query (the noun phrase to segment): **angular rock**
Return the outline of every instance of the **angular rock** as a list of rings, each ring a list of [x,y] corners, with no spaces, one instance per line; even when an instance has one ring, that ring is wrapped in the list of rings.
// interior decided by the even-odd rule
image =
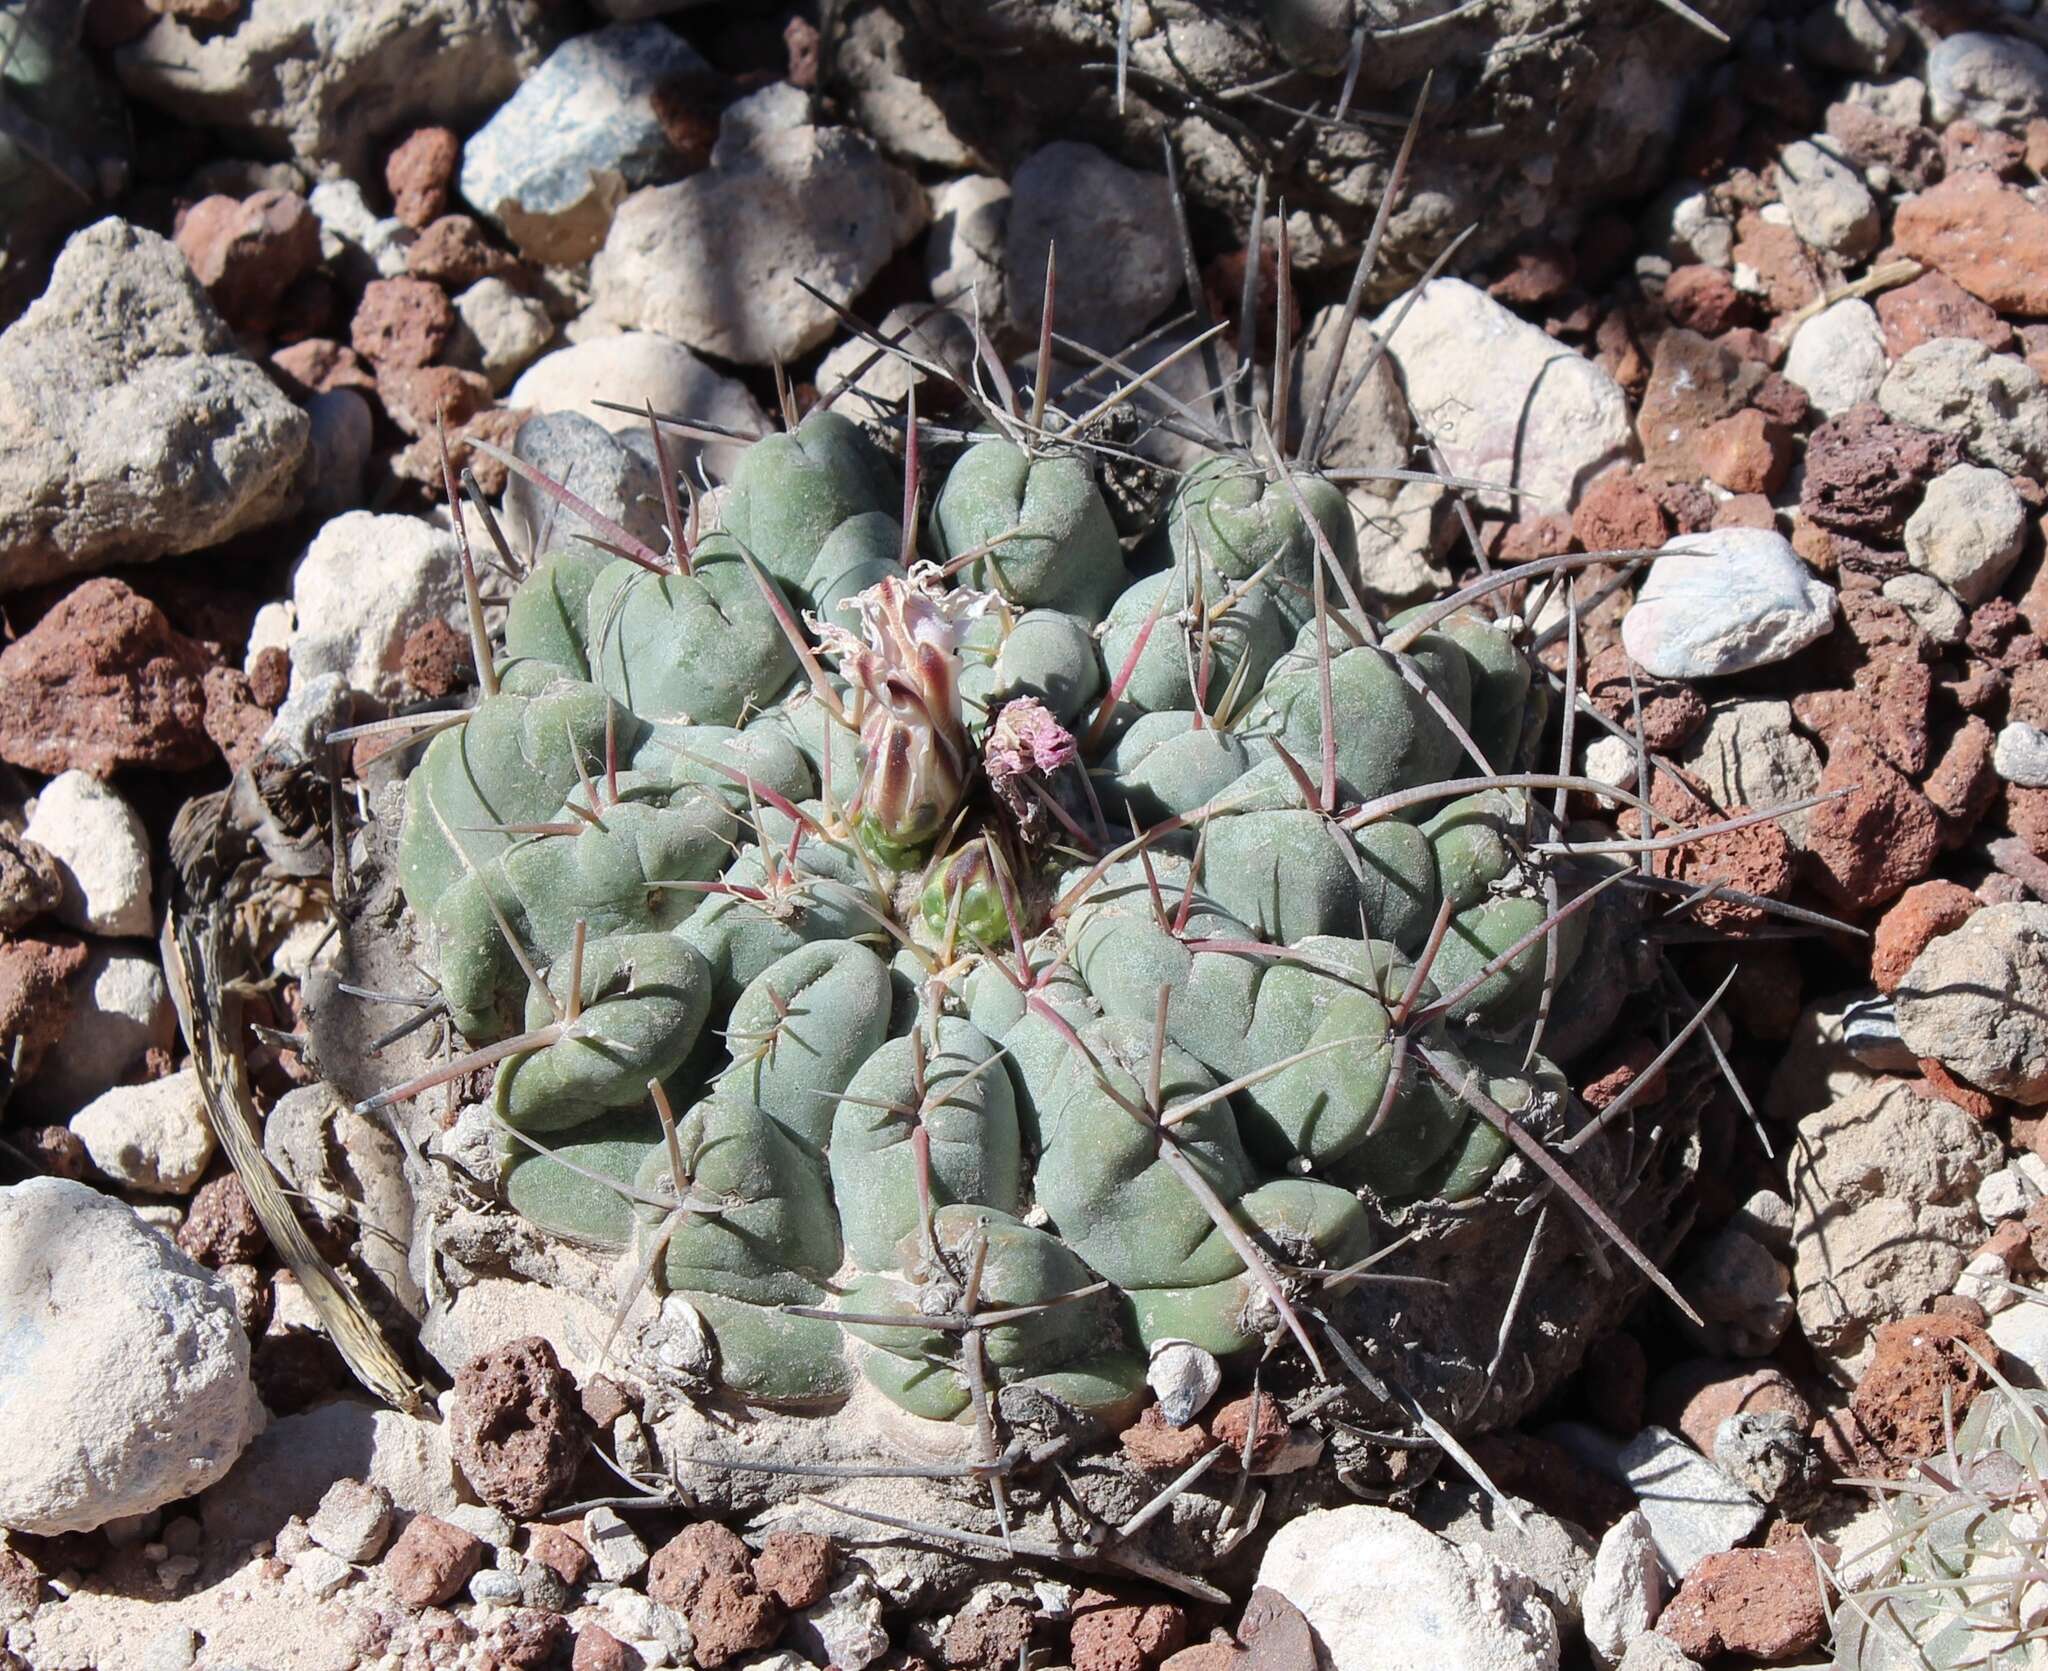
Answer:
[[[1776,1661],[1816,1645],[1827,1633],[1827,1613],[1814,1556],[1802,1546],[1772,1549],[1746,1549],[1708,1556],[1691,1572],[1660,1618],[1658,1629],[1687,1654],[1706,1661],[1730,1652]]]
[[[1437,439],[1451,474],[1523,490],[1513,507],[1523,514],[1567,511],[1585,484],[1632,452],[1633,436],[1626,395],[1610,375],[1462,280],[1440,279],[1431,282],[1394,331],[1397,301],[1373,323],[1400,373],[1415,419]],[[1506,496],[1480,494],[1481,500],[1507,510]]]
[[[9,1415],[9,1464],[0,1474],[0,1526],[43,1535],[89,1530],[191,1495],[225,1475],[262,1422],[261,1408],[249,1379],[249,1348],[228,1289],[118,1201],[80,1184],[42,1177],[0,1189],[0,1340],[0,1403]]]
[[[319,224],[305,199],[293,191],[263,190],[244,200],[218,194],[195,203],[178,221],[176,242],[223,316],[237,330],[268,332],[287,289],[317,263],[321,255]]]
[[[1666,1572],[1676,1577],[1690,1572],[1703,1557],[1732,1548],[1752,1535],[1763,1524],[1767,1510],[1752,1496],[1672,1431],[1651,1425],[1620,1451],[1619,1467],[1637,1498]]]
[[[1927,341],[1941,337],[1967,337],[1981,342],[1995,352],[2009,352],[2015,340],[2013,330],[1988,304],[1969,294],[1942,272],[1930,271],[1908,284],[1881,293],[1875,303],[1876,314],[1883,326],[1885,348],[1894,359]]]
[[[790,362],[829,338],[837,324],[832,311],[795,284],[798,276],[841,305],[849,304],[924,223],[925,207],[920,189],[850,127],[748,126],[746,100],[728,110],[711,167],[674,185],[643,188],[622,201],[591,271],[593,316],[612,323],[661,333],[698,350],[749,365]]]
[[[45,291],[0,338],[0,592],[58,577],[200,549],[273,520],[285,513],[309,433],[306,417],[255,364],[240,356],[225,325],[176,246],[155,234],[110,217],[74,234],[58,256]]]
[[[629,190],[674,180],[689,167],[661,120],[661,101],[692,89],[709,92],[718,79],[710,65],[675,32],[655,23],[618,23],[573,37],[555,50],[463,148],[460,182],[464,198],[499,224],[528,258],[549,265],[571,265],[602,249],[616,207]]]
[[[1853,1383],[1874,1352],[1873,1330],[1895,1317],[1923,1312],[1934,1298],[1949,1291],[1984,1233],[1975,1203],[1975,1189],[2000,1158],[1998,1139],[1953,1104],[1928,1098],[1900,1079],[1874,1081],[1800,1121],[1791,1174],[1795,1295],[1800,1323],[1822,1364],[1843,1384]]]
[[[1740,805],[1765,810],[1812,796],[1818,789],[1822,773],[1822,759],[1812,743],[1795,729],[1790,703],[1767,700],[1739,700],[1717,704],[1709,711],[1705,725],[1686,742],[1677,757],[1723,808]],[[1785,815],[1778,823],[1796,846],[1802,841],[1809,814],[1804,811]]]
[[[1793,228],[1809,244],[1850,258],[1868,253],[1879,240],[1880,224],[1876,203],[1855,171],[1812,141],[1799,140],[1780,149],[1777,165],[1781,201],[1791,216]]]
[[[355,1479],[337,1480],[321,1498],[319,1506],[307,1523],[307,1529],[314,1542],[345,1561],[358,1564],[374,1560],[386,1544],[393,1522],[393,1503],[389,1492],[379,1485]]]
[[[1453,1665],[1489,1671],[1549,1671],[1559,1663],[1559,1626],[1529,1580],[1476,1549],[1458,1549],[1394,1510],[1362,1505],[1303,1513],[1281,1528],[1262,1559],[1257,1581],[1300,1609],[1335,1666],[1382,1666],[1394,1671]]]
[[[1705,472],[1698,455],[1699,439],[1713,424],[1744,409],[1758,392],[1767,374],[1763,365],[1735,353],[1727,343],[1712,341],[1691,330],[1673,329],[1659,339],[1635,424],[1641,441],[1646,470],[1656,478],[1672,481],[1694,481]]]
[[[459,1592],[481,1565],[486,1551],[483,1542],[447,1521],[430,1514],[420,1514],[410,1522],[386,1554],[380,1568],[395,1597],[410,1608],[422,1608],[442,1604]]]
[[[1061,332],[1102,352],[1116,352],[1138,336],[1169,304],[1184,282],[1165,176],[1131,169],[1090,144],[1062,139],[1031,154],[1012,176],[1004,256],[1008,317],[1034,340],[1040,329],[1048,246],[1058,250],[1059,275],[1055,323]]]
[[[1828,419],[1876,398],[1888,368],[1886,336],[1878,314],[1867,301],[1851,297],[1832,305],[1802,324],[1794,334],[1784,362],[1784,375],[1805,390],[1813,409]]]
[[[1859,406],[1817,428],[1808,440],[1800,502],[1801,513],[1823,527],[1847,534],[1866,543],[1895,547],[1908,515],[1918,502],[1920,486],[1942,470],[1962,461],[1962,442],[1954,436],[1932,434],[1908,421],[1892,422],[1878,405]]]
[[[116,71],[129,94],[193,125],[230,131],[259,152],[302,159],[324,177],[373,178],[375,147],[427,119],[465,126],[512,94],[562,28],[559,12],[541,0],[364,0],[339,8],[317,0],[250,0],[232,30],[198,29],[169,16],[116,55]]]
[[[353,285],[359,285],[377,277],[392,278],[407,272],[409,250],[417,237],[417,229],[395,216],[379,216],[370,207],[353,179],[326,180],[312,189],[308,201],[321,225],[322,260]]]
[[[188,1066],[162,1078],[108,1090],[77,1113],[69,1124],[99,1171],[118,1184],[149,1194],[183,1194],[197,1185],[214,1153],[214,1140],[204,1096],[194,1071]]]
[[[1640,1510],[1633,1510],[1610,1526],[1599,1542],[1582,1604],[1585,1637],[1597,1662],[1608,1668],[1621,1660],[1631,1641],[1655,1625],[1668,1590],[1649,1522]]]
[[[2011,473],[2040,475],[2048,468],[2048,389],[2027,363],[2011,355],[1995,354],[1976,341],[1945,337],[1925,343],[1896,361],[1879,392],[1879,402],[1886,414],[1899,422],[1957,437],[1971,458]]]
[[[1894,996],[1901,1035],[1917,1056],[1936,1059],[1971,1086],[2030,1105],[2048,1102],[2048,905],[2030,902],[1986,906],[1953,930],[1930,941],[1899,983]]]
[[[152,930],[151,869],[148,835],[139,816],[116,791],[89,773],[70,769],[44,786],[22,835],[57,860],[63,891],[56,909],[57,919],[67,926],[105,936],[148,935]]]
[[[1003,263],[1011,192],[1007,181],[992,176],[971,174],[947,181],[931,191],[931,227],[926,242],[926,272],[932,296],[943,305],[956,305],[971,316],[978,296],[982,319],[992,327],[1002,324],[1004,300]]]
[[[403,650],[410,634],[429,620],[439,619],[467,631],[456,542],[452,536],[413,516],[352,512],[326,525],[309,545],[293,570],[292,594],[296,615],[290,650],[296,681],[334,672],[355,689],[387,702],[401,691]]]
[[[1908,556],[1917,567],[1941,580],[1966,605],[1980,604],[1996,594],[2024,551],[2028,524],[2027,508],[2003,470],[1961,464],[1936,477],[1907,523],[1904,536]]]
[[[1960,171],[1902,202],[1893,220],[1893,239],[1900,252],[1940,271],[1966,291],[2002,312],[2030,315],[2048,310],[2048,211],[1986,169]]]
[[[648,332],[631,331],[555,349],[525,369],[505,398],[508,406],[544,415],[576,413],[615,435],[647,437],[644,409],[704,421],[749,437],[764,434],[771,428],[768,417],[745,385],[712,369],[681,344]],[[730,477],[742,449],[739,444],[704,443],[670,432],[665,445],[680,470],[701,453],[714,479]],[[596,403],[601,400],[636,409],[623,412]]]
[[[1622,625],[1622,641],[1634,660],[1660,678],[1694,678],[1724,675],[1783,660],[1833,629],[1835,591],[1813,576],[1784,537],[1768,530],[1731,528],[1674,538],[1652,567]]]
[[[1987,127],[2019,128],[2048,109],[2048,53],[2033,43],[2013,35],[1968,31],[1945,36],[1929,52],[1926,66],[1929,104],[1934,121],[1945,125],[1960,117]]]
[[[385,164],[384,179],[393,202],[395,217],[408,226],[419,230],[448,211],[449,196],[462,151],[462,140],[450,127],[430,126],[417,129],[391,150]]]
[[[484,277],[454,297],[457,323],[446,353],[452,363],[482,372],[494,391],[504,391],[555,336],[554,322],[541,302],[518,291],[503,277]]]

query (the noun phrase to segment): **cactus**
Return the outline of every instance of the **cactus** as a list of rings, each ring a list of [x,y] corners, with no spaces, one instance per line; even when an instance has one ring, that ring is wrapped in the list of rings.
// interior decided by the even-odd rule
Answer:
[[[1031,414],[987,402],[980,429],[925,439],[912,409],[893,438],[824,410],[750,447],[704,531],[668,491],[669,550],[653,551],[618,526],[541,556],[508,603],[501,651],[480,638],[481,700],[429,742],[409,775],[399,875],[468,1057],[370,1100],[383,1104],[488,1064],[504,1201],[544,1234],[620,1255],[689,1316],[706,1390],[750,1404],[816,1410],[872,1394],[908,1418],[988,1430],[996,1404],[1027,1395],[1112,1429],[1140,1408],[1150,1354],[1174,1342],[1242,1370],[1281,1350],[1318,1375],[1365,1339],[1358,1274],[1407,1230],[1441,1235],[1476,1203],[1552,1188],[1648,1267],[1551,1146],[1588,1122],[1540,1045],[1558,999],[1587,940],[1598,864],[1559,862],[1562,777],[1541,772],[1548,690],[1517,619],[1482,599],[1378,622],[1360,607],[1350,510],[1340,484],[1256,446],[1228,445],[1182,479],[1127,546],[1105,501],[1086,422],[1065,428],[1035,397]]]
[[[2048,1649],[2048,1616],[2038,1578],[2048,1547],[2048,1510],[2044,1510],[2041,1479],[2048,1466],[2048,1395],[2020,1390],[2001,1380],[1979,1392],[1952,1430],[1944,1453],[1915,1465],[1903,1479],[1882,1484],[1888,1527],[1881,1548],[1844,1551],[1853,1562],[1875,1555],[1875,1567],[1843,1590],[1834,1607],[1835,1649],[1832,1664],[1839,1671],[1890,1671],[2034,1665]]]

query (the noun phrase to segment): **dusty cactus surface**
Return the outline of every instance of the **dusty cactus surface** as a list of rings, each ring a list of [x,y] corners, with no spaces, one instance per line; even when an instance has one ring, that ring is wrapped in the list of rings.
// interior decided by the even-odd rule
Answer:
[[[1352,518],[1339,481],[1262,443],[1267,418],[1219,401],[1215,448],[1184,475],[1154,472],[1148,512],[1121,532],[1098,477],[1117,449],[1102,415],[1050,412],[980,394],[973,427],[864,426],[825,406],[751,445],[715,497],[669,495],[665,550],[606,520],[524,557],[475,707],[442,717],[402,781],[390,952],[429,967],[468,1053],[368,1096],[367,1107],[489,1090],[454,1122],[464,1187],[427,1168],[414,1258],[429,1294],[492,1272],[578,1291],[608,1313],[607,1348],[656,1389],[676,1476],[736,1507],[764,1488],[692,1478],[708,1409],[752,1407],[788,1458],[888,1447],[995,1462],[1018,1435],[1104,1453],[1158,1388],[1261,1384],[1326,1419],[1273,1465],[1323,1482],[1386,1462],[1347,1422],[1447,1433],[1508,1422],[1565,1376],[1681,1232],[1693,1150],[1683,1096],[1647,1124],[1585,1108],[1547,1052],[1583,1053],[1656,970],[1627,889],[1633,856],[1565,818],[1570,779],[1542,763],[1550,681],[1496,585],[1380,620],[1360,602]],[[574,512],[574,495],[511,465]]]

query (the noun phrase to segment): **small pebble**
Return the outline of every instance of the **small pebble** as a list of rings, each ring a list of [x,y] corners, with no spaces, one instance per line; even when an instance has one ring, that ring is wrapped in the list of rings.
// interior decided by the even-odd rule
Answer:
[[[1999,777],[2006,782],[2028,788],[2048,788],[2048,733],[2029,723],[2015,721],[2005,726],[1999,734],[1994,748],[1993,765]]]

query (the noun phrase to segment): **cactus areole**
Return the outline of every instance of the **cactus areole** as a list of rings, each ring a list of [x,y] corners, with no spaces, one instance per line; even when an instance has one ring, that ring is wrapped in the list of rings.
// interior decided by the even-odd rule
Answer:
[[[1668,1247],[1682,1172],[1664,1135],[1593,1129],[1544,1050],[1583,1051],[1620,1006],[1635,918],[1601,882],[1627,861],[1572,855],[1538,759],[1549,688],[1497,598],[1383,622],[1361,607],[1350,507],[1329,480],[1228,452],[1177,480],[1150,531],[1119,536],[1085,442],[1021,426],[921,448],[824,409],[746,451],[701,534],[676,515],[670,551],[569,539],[540,554],[510,600],[482,699],[420,752],[407,782],[398,875],[470,1066],[496,1065],[488,1103],[503,1202],[549,1238],[616,1254],[690,1338],[661,1360],[700,1399],[811,1412],[878,1397],[903,1416],[985,1438],[1022,1396],[1085,1431],[1114,1434],[1148,1402],[1148,1362],[1168,1344],[1246,1383],[1347,1386],[1449,1429],[1498,1422],[1571,1365],[1540,1333],[1619,1313],[1633,1295],[1628,1233]]]

